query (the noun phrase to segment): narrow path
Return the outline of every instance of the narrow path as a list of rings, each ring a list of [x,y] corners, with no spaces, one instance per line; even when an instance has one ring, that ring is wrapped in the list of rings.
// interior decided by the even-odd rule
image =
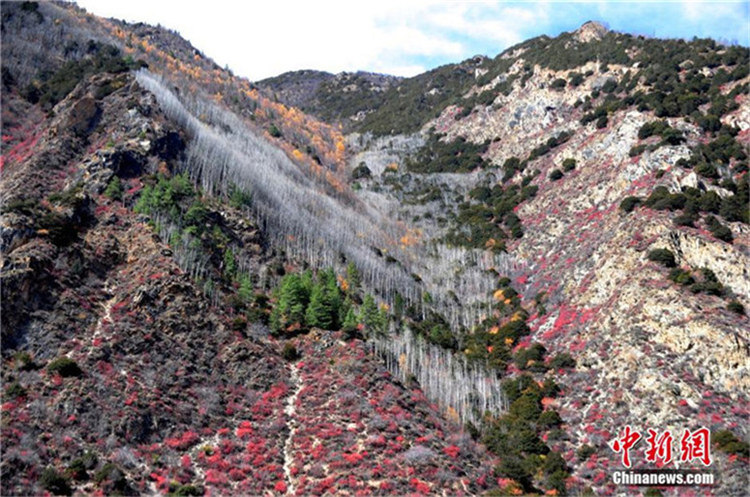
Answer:
[[[91,338],[91,344],[90,344],[87,352],[87,356],[91,355],[95,349],[94,344],[95,340],[102,337],[104,325],[108,323],[112,325],[112,318],[111,314],[112,308],[117,301],[117,297],[114,296],[102,304],[100,304],[103,309],[103,312],[100,318],[97,322],[94,332]],[[104,291],[107,291],[106,286]]]
[[[287,403],[284,411],[287,417],[287,425],[289,432],[284,447],[284,462],[283,467],[287,482],[287,493],[294,496],[296,492],[295,484],[292,478],[291,468],[294,461],[293,438],[297,430],[297,421],[295,417],[296,409],[296,401],[302,388],[302,383],[300,379],[298,364],[291,364],[291,382],[294,387],[294,391],[287,399]]]

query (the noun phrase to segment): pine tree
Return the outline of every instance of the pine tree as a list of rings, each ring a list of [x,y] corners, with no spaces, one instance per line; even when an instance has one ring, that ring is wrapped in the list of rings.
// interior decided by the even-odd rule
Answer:
[[[305,319],[307,326],[312,327],[317,327],[325,329],[330,329],[331,323],[330,309],[327,308],[324,289],[320,284],[314,285],[311,293],[310,302],[306,310]]]
[[[278,292],[278,300],[271,314],[271,327],[276,333],[284,330],[295,324],[301,324],[305,322],[306,309],[310,298],[310,291],[304,274],[302,277],[295,274],[290,274],[282,278],[281,286]]]
[[[327,269],[319,273],[317,282],[313,287],[310,298],[310,302],[306,312],[306,324],[309,326],[314,326],[330,330],[337,329],[339,322],[339,309],[341,305],[340,292],[336,282],[336,278],[334,273],[331,269]]]
[[[368,331],[374,333],[379,333],[384,331],[386,321],[384,311],[378,309],[378,307],[372,295],[367,294],[364,299],[361,311],[361,318]]]
[[[235,273],[237,268],[236,259],[233,250],[229,247],[224,253],[223,261],[224,273],[228,278],[232,278]]]
[[[356,266],[353,262],[350,262],[347,267],[348,294],[354,296],[358,294],[360,289],[361,281],[360,275],[358,270]]]
[[[347,335],[352,336],[356,334],[359,323],[359,318],[354,308],[350,306],[343,320],[342,329]]]
[[[247,274],[241,274],[239,277],[239,284],[238,294],[241,299],[246,303],[250,301],[253,295],[253,288],[251,280]]]

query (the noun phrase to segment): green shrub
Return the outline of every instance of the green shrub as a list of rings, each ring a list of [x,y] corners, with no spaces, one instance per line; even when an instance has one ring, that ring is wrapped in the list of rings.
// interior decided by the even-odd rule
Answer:
[[[640,145],[639,145],[631,147],[629,151],[629,156],[631,157],[635,157],[640,155],[646,150],[648,146],[644,144]]]
[[[666,249],[653,249],[648,254],[648,260],[658,263],[668,268],[676,267],[676,261],[674,255],[670,250]]]
[[[546,348],[537,342],[528,347],[519,349],[516,353],[514,360],[518,368],[522,370],[529,369],[533,371],[543,372],[547,369],[543,362],[546,352]]]
[[[39,482],[42,487],[53,495],[72,495],[72,490],[67,479],[53,468],[46,468],[41,474]]]
[[[716,192],[711,190],[706,192],[700,196],[699,204],[701,211],[710,212],[715,214],[719,213],[721,207],[722,199]]]
[[[556,181],[560,179],[564,176],[564,173],[559,169],[555,169],[550,173],[549,177],[551,181]]]
[[[547,477],[546,484],[549,489],[557,492],[556,495],[561,496],[567,495],[566,479],[570,476],[566,471],[556,471]]]
[[[290,342],[286,342],[284,346],[282,352],[282,356],[285,360],[290,361],[296,361],[300,357],[297,349],[296,349],[295,345]]]
[[[282,133],[276,125],[272,123],[268,128],[268,131],[269,135],[275,138],[280,138],[282,135]]]
[[[524,394],[510,404],[509,411],[510,414],[522,420],[531,421],[536,421],[541,413],[542,411],[538,396]]]
[[[521,458],[510,456],[502,458],[500,465],[496,468],[496,472],[500,475],[514,480],[520,484],[526,491],[530,491],[533,487],[532,482],[532,473],[523,464]]]
[[[596,449],[591,445],[585,444],[578,449],[576,453],[578,461],[582,462],[587,460],[590,456],[596,453]]]
[[[51,374],[58,374],[63,377],[75,377],[79,376],[83,373],[75,361],[67,357],[60,357],[50,362],[47,367],[47,371]]]
[[[562,165],[563,169],[564,172],[568,172],[575,169],[576,165],[576,160],[572,158],[567,158],[563,161]]]
[[[554,369],[574,368],[576,366],[576,362],[570,354],[566,352],[563,352],[556,355],[550,362],[550,367]]]
[[[632,212],[635,208],[637,206],[641,203],[641,198],[634,196],[629,196],[621,201],[619,208],[623,211],[627,213]]]
[[[673,268],[669,274],[669,279],[681,285],[686,286],[692,285],[695,281],[695,280],[689,271],[686,271],[680,268]]]
[[[748,224],[750,221],[750,208],[745,200],[739,195],[735,194],[722,199],[720,214],[724,219],[730,222],[740,222]]]
[[[5,390],[5,395],[9,398],[13,398],[24,397],[26,394],[26,390],[17,382],[12,382]]]
[[[557,90],[561,90],[564,89],[567,84],[566,80],[562,78],[558,78],[552,82],[550,86],[550,88]]]
[[[728,303],[727,308],[728,310],[743,316],[747,313],[746,312],[743,304],[736,300],[733,300]]]
[[[683,226],[694,227],[694,223],[697,219],[697,215],[687,214],[682,214],[677,216],[673,219],[673,223],[677,226]]]
[[[574,72],[572,72],[568,74],[569,79],[568,84],[569,84],[574,87],[578,87],[582,84],[584,80],[584,76],[582,74]]]
[[[85,481],[89,479],[88,471],[96,467],[98,459],[94,453],[87,451],[82,456],[75,459],[68,465],[66,472],[70,477],[77,481]]]
[[[116,200],[122,200],[123,191],[123,187],[119,177],[117,176],[113,176],[104,192],[104,195],[111,199]]]
[[[371,171],[363,161],[352,171],[352,179],[356,180],[365,179],[371,178]]]
[[[712,434],[712,442],[718,449],[730,454],[735,454],[741,457],[747,458],[750,454],[750,445],[746,442],[738,437],[728,430],[721,430]]]
[[[733,235],[731,229],[726,226],[722,224],[712,216],[706,219],[709,229],[714,237],[722,241],[729,243],[733,243]]]
[[[170,487],[170,494],[176,497],[185,497],[194,496],[198,497],[203,496],[205,492],[204,492],[203,488],[192,485],[175,485]]]
[[[544,410],[540,415],[538,419],[539,426],[545,429],[556,427],[562,424],[562,419],[557,411],[553,410]]]
[[[605,128],[608,124],[608,118],[605,114],[605,116],[601,116],[596,122],[596,127],[597,129],[601,129]]]

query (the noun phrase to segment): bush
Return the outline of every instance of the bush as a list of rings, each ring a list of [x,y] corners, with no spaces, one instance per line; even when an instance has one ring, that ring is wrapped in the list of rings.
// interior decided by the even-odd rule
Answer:
[[[564,176],[564,174],[561,170],[557,169],[555,169],[550,173],[549,177],[551,181],[556,181],[560,179]]]
[[[731,229],[724,225],[719,222],[714,217],[712,222],[707,221],[709,229],[714,237],[722,241],[729,243],[733,243],[733,235]]]
[[[511,456],[504,457],[499,466],[496,468],[496,472],[501,475],[516,481],[527,491],[529,491],[533,488],[532,483],[532,473],[527,469],[519,458]]]
[[[23,397],[26,395],[26,391],[18,382],[13,382],[7,387],[5,391],[5,395],[9,398],[14,398]]]
[[[53,468],[47,468],[42,473],[39,482],[42,487],[53,495],[72,495],[72,490],[67,479]]]
[[[510,404],[509,411],[510,414],[522,420],[529,421],[536,421],[541,413],[541,407],[538,397],[526,394],[524,394]]]
[[[574,368],[576,366],[576,362],[570,354],[566,352],[561,353],[556,355],[550,362],[550,367],[554,369]]]
[[[537,342],[528,347],[519,349],[516,353],[514,360],[517,367],[522,370],[529,369],[533,371],[544,372],[547,368],[543,362],[546,351],[545,347]]]
[[[722,201],[721,197],[714,191],[708,191],[703,194],[700,197],[699,203],[701,211],[710,212],[715,214],[719,213],[721,207]]]
[[[730,222],[741,222],[747,224],[750,220],[750,209],[747,204],[739,195],[732,195],[722,199],[720,214],[724,219]]]
[[[730,431],[728,430],[722,430],[715,433],[711,437],[714,444],[721,450],[729,454],[735,454],[741,457],[746,457],[750,456],[750,445],[746,442],[739,438]]]
[[[120,494],[125,493],[128,489],[128,485],[126,477],[122,470],[112,463],[108,463],[95,473],[94,481],[101,486],[105,493],[112,494]]]
[[[736,300],[732,300],[727,306],[727,309],[740,315],[744,316],[746,313],[745,309],[743,304]]]
[[[641,199],[636,196],[629,196],[621,201],[619,208],[626,213],[632,212],[635,208],[637,206],[641,203]]]
[[[279,129],[276,125],[272,123],[268,128],[268,132],[272,137],[276,138],[280,138],[282,135],[281,131]]]
[[[647,145],[643,144],[641,145],[633,146],[629,151],[629,156],[631,157],[635,157],[640,155],[647,149]]]
[[[686,286],[692,285],[695,281],[695,280],[689,271],[686,271],[680,268],[673,268],[669,274],[669,279],[681,285]]]
[[[294,344],[287,342],[284,346],[282,352],[282,357],[286,360],[291,362],[297,360],[300,356]]]
[[[366,179],[371,178],[372,174],[371,171],[363,161],[352,171],[352,179],[355,180]]]
[[[562,419],[556,410],[546,410],[541,413],[538,419],[538,423],[541,427],[546,429],[556,427],[562,424]]]
[[[552,82],[550,86],[553,89],[558,90],[562,90],[567,85],[567,81],[562,78],[558,78]]]
[[[683,226],[694,227],[694,222],[697,220],[697,216],[692,214],[681,214],[673,219],[673,223],[677,226]]]
[[[67,467],[66,473],[76,481],[85,481],[89,479],[88,471],[94,468],[97,464],[98,460],[95,454],[87,451],[84,455],[73,460]]]
[[[66,357],[60,357],[49,363],[46,370],[51,374],[58,374],[63,377],[75,377],[79,376],[83,373],[75,361]]]
[[[601,129],[605,128],[608,124],[608,118],[605,114],[605,116],[601,116],[596,122],[596,127],[597,129]]]
[[[668,268],[676,267],[676,261],[674,255],[670,250],[666,249],[653,249],[648,254],[648,260],[658,263]]]
[[[587,460],[590,456],[596,453],[596,449],[592,446],[587,444],[582,446],[578,449],[576,453],[578,461],[582,462]]]
[[[576,160],[571,158],[567,158],[563,161],[562,165],[563,169],[564,172],[568,172],[575,169],[576,165]]]
[[[113,200],[122,200],[123,191],[123,187],[119,177],[118,176],[114,176],[109,183],[107,187],[104,192],[105,196]]]
[[[174,487],[170,487],[170,494],[179,497],[199,496],[203,496],[204,492],[203,488],[192,485],[175,485]]]

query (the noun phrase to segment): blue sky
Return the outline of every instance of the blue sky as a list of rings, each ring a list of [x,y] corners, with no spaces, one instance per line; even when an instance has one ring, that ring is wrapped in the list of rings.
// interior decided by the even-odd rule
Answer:
[[[391,0],[362,2],[334,0],[257,2],[230,0],[193,1],[149,0],[79,0],[79,5],[98,15],[162,25],[176,30],[219,64],[228,66],[237,74],[256,80],[297,69],[315,69],[333,72],[363,70],[409,76],[446,63],[459,61],[477,54],[493,56],[515,43],[543,34],[554,36],[564,31],[572,31],[588,20],[600,21],[613,30],[655,37],[683,38],[710,37],[724,42],[750,45],[750,1],[699,1],[557,2],[480,2]]]

